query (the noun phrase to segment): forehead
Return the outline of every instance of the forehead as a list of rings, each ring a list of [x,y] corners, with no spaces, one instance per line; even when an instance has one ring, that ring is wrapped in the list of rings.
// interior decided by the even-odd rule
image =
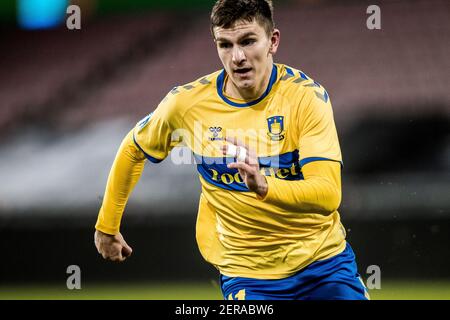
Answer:
[[[231,41],[236,40],[245,35],[252,33],[258,35],[264,35],[265,31],[263,27],[255,20],[250,22],[245,20],[240,20],[236,22],[229,28],[218,27],[214,27],[213,32],[214,30],[214,35],[216,40],[227,40]]]

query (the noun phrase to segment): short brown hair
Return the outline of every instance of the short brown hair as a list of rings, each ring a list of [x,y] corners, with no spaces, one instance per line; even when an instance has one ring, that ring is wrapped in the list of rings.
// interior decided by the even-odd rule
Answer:
[[[271,0],[218,0],[213,7],[211,14],[211,32],[214,37],[214,27],[231,28],[238,20],[243,20],[251,22],[255,20],[262,26],[265,28],[266,33],[270,36],[274,28],[273,13],[273,6]]]

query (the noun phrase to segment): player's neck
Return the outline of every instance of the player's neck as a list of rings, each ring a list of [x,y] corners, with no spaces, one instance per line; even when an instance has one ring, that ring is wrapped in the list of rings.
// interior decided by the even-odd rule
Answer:
[[[228,96],[235,99],[245,100],[249,101],[258,99],[259,97],[263,95],[269,83],[271,75],[273,63],[266,68],[266,69],[261,79],[256,86],[249,88],[239,88],[231,81],[229,77],[227,77],[224,88],[224,93]]]

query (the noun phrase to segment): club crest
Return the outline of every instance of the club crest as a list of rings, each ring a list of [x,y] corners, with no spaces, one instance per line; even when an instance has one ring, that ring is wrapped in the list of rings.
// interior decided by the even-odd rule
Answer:
[[[272,116],[274,117],[267,118],[268,130],[268,135],[272,141],[279,141],[283,139],[284,139],[284,116]]]

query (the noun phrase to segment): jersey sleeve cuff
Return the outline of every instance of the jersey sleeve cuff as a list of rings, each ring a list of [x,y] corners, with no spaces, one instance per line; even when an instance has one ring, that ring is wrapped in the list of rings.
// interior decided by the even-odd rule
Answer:
[[[95,229],[104,233],[111,235],[115,235],[119,233],[119,229],[117,228],[107,226],[98,220],[95,226]]]
[[[265,196],[263,197],[262,197],[258,195],[257,196],[258,199],[265,202],[269,202],[275,198],[275,193],[277,181],[276,182],[277,179],[273,177],[269,176],[265,176],[267,184],[267,192]]]

